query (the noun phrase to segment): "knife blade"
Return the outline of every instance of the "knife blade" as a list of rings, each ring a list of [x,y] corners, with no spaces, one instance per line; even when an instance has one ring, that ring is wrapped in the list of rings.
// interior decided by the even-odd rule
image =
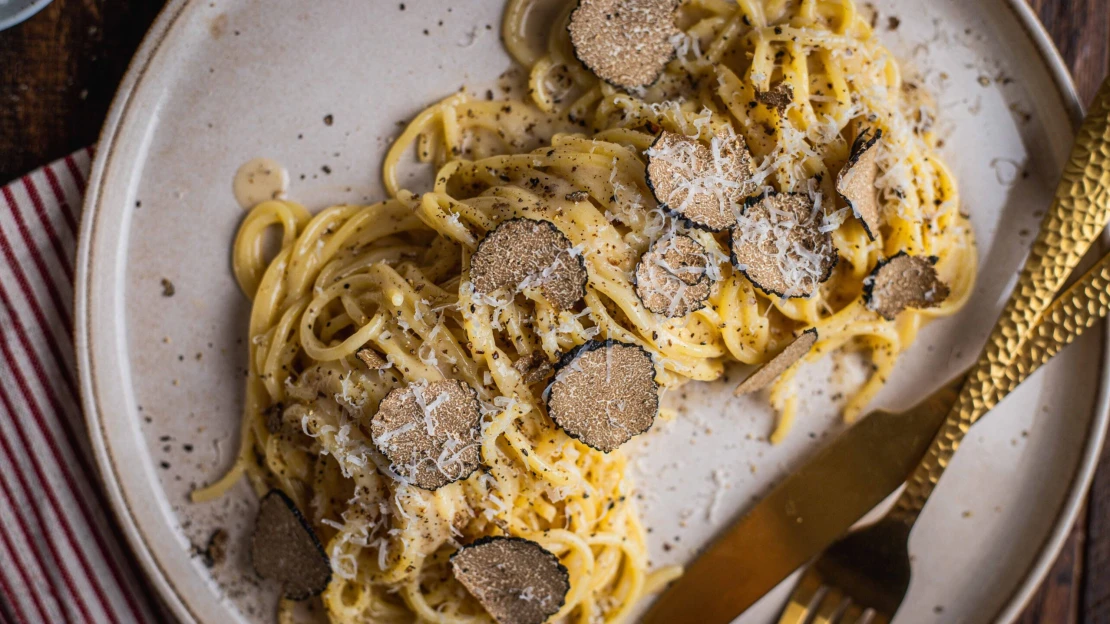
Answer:
[[[903,412],[875,411],[850,428],[771,490],[769,494],[716,537],[654,603],[641,621],[645,624],[674,624],[696,614],[699,624],[724,624],[731,621],[800,567],[845,534],[849,528],[903,484],[921,460],[957,396],[965,377],[961,375],[915,406]]]

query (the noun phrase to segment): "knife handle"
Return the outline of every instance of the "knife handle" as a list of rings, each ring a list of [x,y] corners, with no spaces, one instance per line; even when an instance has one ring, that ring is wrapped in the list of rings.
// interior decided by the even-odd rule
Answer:
[[[1041,333],[1032,331],[1065,281],[1110,220],[1110,78],[1100,89],[1080,129],[1053,201],[1014,290],[957,400],[921,463],[911,476],[893,511],[911,525],[919,514],[970,427],[1023,379],[1067,343],[1056,345],[1050,355],[1043,348],[1049,343],[1041,342],[1039,348],[1028,351],[1023,343]],[[1092,321],[1105,315],[1106,311],[1083,308],[1082,292],[1076,292],[1072,305],[1091,313]],[[1045,329],[1063,329],[1065,325],[1051,324]],[[1011,370],[1011,364],[1019,361],[1020,365]]]

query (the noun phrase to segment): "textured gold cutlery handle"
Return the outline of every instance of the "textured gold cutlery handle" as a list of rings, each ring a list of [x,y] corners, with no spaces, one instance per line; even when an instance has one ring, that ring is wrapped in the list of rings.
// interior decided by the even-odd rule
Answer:
[[[1064,348],[1110,313],[1110,254],[1107,254],[1075,284],[1056,300],[1046,312],[998,382],[988,409],[1014,390],[1024,380]]]
[[[915,520],[970,427],[1017,384],[1015,373],[1009,369],[1011,362],[1022,357],[1024,344],[1030,332],[1063,284],[1110,219],[1110,82],[1109,78],[1102,86],[1080,130],[1054,199],[1015,288],[978,361],[972,368],[956,402],[922,462],[907,483],[894,511],[910,522]],[[1034,361],[1029,354],[1026,365]]]

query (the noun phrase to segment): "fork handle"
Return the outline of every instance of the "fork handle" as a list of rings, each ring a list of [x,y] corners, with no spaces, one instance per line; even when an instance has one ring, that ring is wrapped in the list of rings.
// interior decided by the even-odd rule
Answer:
[[[1089,326],[1063,317],[1069,311],[1084,311],[1090,314],[1082,321],[1092,323],[1105,316],[1105,283],[1094,300],[1086,295],[1086,290],[1106,276],[1094,270],[1075,286],[1085,285],[1083,289],[1072,288],[1046,313],[1056,293],[1110,220],[1110,81],[1109,77],[1101,87],[1079,132],[1052,204],[1010,298],[949,414],[921,463],[911,476],[892,513],[913,525],[970,426],[1037,368]],[[1046,321],[1043,335],[1036,325],[1043,317]],[[1108,259],[1104,258],[1096,268],[1105,269]],[[1051,345],[1054,338],[1061,338],[1061,344]],[[1036,343],[1026,348],[1029,339]]]

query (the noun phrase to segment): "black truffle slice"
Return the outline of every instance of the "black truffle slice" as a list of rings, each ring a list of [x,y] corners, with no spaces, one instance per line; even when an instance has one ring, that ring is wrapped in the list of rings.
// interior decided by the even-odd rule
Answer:
[[[537,543],[523,538],[494,536],[482,538],[456,552],[450,559],[453,575],[480,603],[498,624],[542,624],[563,606],[570,587],[568,570],[555,555]]]
[[[744,138],[722,129],[707,146],[696,139],[678,133],[663,131],[647,151],[647,181],[657,201],[670,211],[680,216],[693,226],[714,231],[721,231],[733,226],[736,222],[734,206],[756,191],[754,180],[755,169]]]
[[[752,283],[766,293],[786,298],[809,297],[816,293],[819,284],[829,279],[838,260],[838,256],[831,235],[820,231],[820,222],[816,217],[813,203],[807,195],[790,193],[768,193],[762,196],[749,199],[739,220],[732,232],[731,252],[733,265],[745,274]]]
[[[785,114],[790,105],[793,101],[793,87],[789,84],[784,82],[780,82],[765,92],[755,91],[755,97],[757,101],[772,110],[776,110],[780,116]]]
[[[679,235],[657,241],[641,258],[635,272],[635,285],[637,294],[648,310],[672,318],[682,317],[703,307],[710,294],[712,284],[707,271],[709,261],[704,247],[689,236]]]
[[[283,419],[284,405],[279,402],[267,407],[263,412],[265,427],[269,433],[274,434],[281,432],[283,424]]]
[[[390,461],[394,471],[420,488],[432,490],[468,477],[480,465],[479,442],[481,414],[476,393],[468,384],[457,380],[444,380],[433,382],[415,382],[393,389],[384,397],[371,421],[371,434],[375,445]]]
[[[814,327],[805,331],[781,352],[769,361],[761,366],[746,379],[738,385],[734,392],[735,397],[756,392],[768,386],[784,372],[810,352],[813,346],[818,341],[818,332]]]
[[[937,306],[945,300],[950,293],[949,287],[940,280],[933,264],[935,260],[901,252],[884,262],[880,262],[864,282],[864,294],[866,306],[888,320],[893,320],[901,312],[907,308],[928,308]]]
[[[869,238],[874,241],[881,225],[880,205],[875,182],[878,175],[877,145],[882,136],[882,131],[877,129],[872,136],[869,131],[862,132],[854,142],[850,158],[837,177],[836,189],[838,193],[851,208],[856,217],[860,219]]]
[[[322,545],[309,525],[292,501],[281,490],[273,489],[262,498],[251,539],[251,561],[256,572],[262,577],[282,583],[284,597],[291,600],[303,600],[321,593],[327,586],[332,576],[329,560]]]
[[[673,38],[681,33],[674,22],[674,13],[679,0],[581,0],[570,16],[568,30],[576,57],[601,79],[619,88],[630,90],[647,86],[655,82],[675,53]]]
[[[568,434],[595,449],[607,452],[614,450],[634,436],[647,431],[653,423],[659,409],[659,389],[655,379],[655,368],[651,355],[640,346],[608,340],[588,342],[565,354],[557,366],[555,378],[548,388],[547,404],[550,417]]]
[[[538,349],[528,354],[520,357],[513,365],[514,369],[520,374],[526,384],[530,384],[545,380],[550,374],[553,369],[552,364],[548,361],[547,356],[543,351]]]
[[[382,370],[390,367],[390,363],[376,352],[368,348],[362,348],[355,355],[371,370]]]
[[[519,218],[502,222],[482,240],[471,259],[470,279],[477,294],[486,295],[502,288],[513,288],[514,292],[529,286],[539,286],[544,296],[559,311],[570,310],[585,294],[587,273],[584,260],[580,254],[573,251],[570,240],[551,222]]]

